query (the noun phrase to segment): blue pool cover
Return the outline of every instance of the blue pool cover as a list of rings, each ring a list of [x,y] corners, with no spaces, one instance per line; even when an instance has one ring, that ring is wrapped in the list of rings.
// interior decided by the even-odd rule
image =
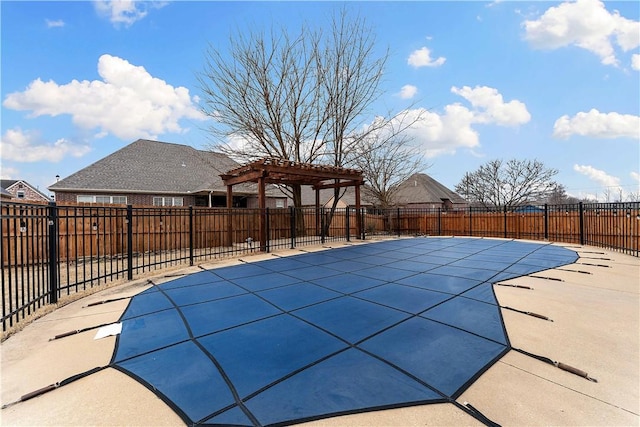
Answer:
[[[547,244],[475,238],[417,238],[370,243],[198,272],[149,289],[134,297],[121,317],[122,327],[111,365],[139,380],[171,406],[189,425],[283,425],[330,416],[429,403],[450,402],[457,398],[472,382],[511,348],[492,286],[496,282],[575,262],[578,257],[573,251]]]

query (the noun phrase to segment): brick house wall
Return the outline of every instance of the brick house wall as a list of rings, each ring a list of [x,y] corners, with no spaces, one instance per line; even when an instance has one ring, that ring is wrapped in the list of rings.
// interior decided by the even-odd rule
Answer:
[[[187,195],[156,195],[150,194],[128,193],[88,193],[66,192],[55,192],[55,199],[57,203],[77,203],[77,197],[80,196],[92,195],[105,196],[127,196],[127,203],[136,206],[153,206],[153,197],[181,197],[183,200],[183,206],[195,205],[195,197]]]
[[[196,197],[191,195],[183,195],[179,194],[173,195],[161,195],[130,193],[90,193],[68,192],[55,192],[55,201],[62,204],[67,203],[77,203],[77,195],[84,195],[117,196],[127,196],[127,203],[136,206],[153,206],[153,197],[182,197],[183,201],[183,206],[196,206]],[[281,207],[287,207],[287,201],[285,197],[281,197],[277,198],[267,197],[266,203],[268,208],[273,208]],[[258,200],[257,196],[250,196],[246,198],[247,208],[258,208]],[[201,197],[207,199],[206,195]]]
[[[19,181],[5,190],[10,193],[16,201],[51,201],[42,194],[31,187],[31,186]],[[24,197],[19,197],[19,194],[23,196]]]

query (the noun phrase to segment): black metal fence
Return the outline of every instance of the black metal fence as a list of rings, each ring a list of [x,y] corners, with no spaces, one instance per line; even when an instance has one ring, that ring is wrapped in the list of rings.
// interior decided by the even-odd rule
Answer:
[[[232,209],[185,207],[174,208],[92,205],[66,206],[2,202],[0,228],[2,236],[2,329],[6,331],[45,305],[56,303],[59,298],[118,280],[128,280],[151,271],[179,265],[192,265],[220,258],[237,256],[262,250],[267,251],[384,235],[451,235],[541,240],[599,246],[638,256],[640,249],[640,202],[626,203],[525,206],[513,209],[490,209],[468,208],[463,210],[411,209],[368,210],[340,209],[332,213],[325,209]],[[259,242],[261,222],[266,229],[266,242]]]

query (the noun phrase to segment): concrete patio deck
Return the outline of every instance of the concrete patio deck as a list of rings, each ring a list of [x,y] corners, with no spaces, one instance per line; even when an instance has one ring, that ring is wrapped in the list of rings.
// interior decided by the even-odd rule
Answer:
[[[491,420],[502,425],[640,425],[640,259],[600,248],[560,245],[576,251],[580,257],[577,263],[500,283],[530,287],[534,289],[494,286],[500,304],[548,316],[551,322],[503,309],[502,313],[512,346],[562,362],[587,372],[599,382],[592,382],[512,350],[488,370],[456,400],[460,403],[469,402]],[[35,321],[1,344],[1,399],[3,405],[19,400],[21,396],[90,369],[108,365],[115,345],[115,336],[94,340],[95,329],[50,342],[54,335],[106,323],[116,322],[128,304],[128,299],[87,307],[92,302],[132,296],[149,287],[148,278],[158,284],[172,279],[166,271],[96,293],[69,304]],[[0,425],[58,426],[117,425],[183,425],[183,421],[151,391],[128,376],[112,368],[108,368],[37,397],[8,406],[0,412]],[[433,404],[329,418],[307,423],[314,426],[377,426],[482,425],[453,404]],[[202,265],[207,268],[232,265],[241,261],[229,260]],[[272,258],[271,253],[242,258],[246,262]],[[174,274],[197,272],[200,268],[192,267],[170,272]],[[299,254],[299,250],[278,252],[280,256]],[[319,246],[304,251],[324,250]]]

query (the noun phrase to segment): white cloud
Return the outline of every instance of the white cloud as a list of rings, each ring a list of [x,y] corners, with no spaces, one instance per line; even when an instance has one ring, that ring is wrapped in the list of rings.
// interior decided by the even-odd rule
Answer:
[[[596,183],[612,196],[617,196],[623,193],[619,178],[608,174],[604,171],[597,169],[589,165],[582,165],[574,164],[573,170],[587,177]]]
[[[407,135],[413,139],[413,143],[420,148],[427,158],[431,158],[445,154],[452,154],[461,148],[467,149],[474,155],[478,154],[473,150],[481,145],[478,131],[473,126],[477,124],[493,124],[503,126],[514,126],[528,122],[530,117],[525,105],[519,101],[504,102],[501,94],[495,89],[487,87],[477,87],[473,89],[466,87],[459,89],[453,86],[451,91],[469,101],[473,108],[471,109],[459,103],[455,103],[445,106],[443,114],[423,109],[408,110],[403,117],[404,122],[412,122],[419,118],[407,131]]]
[[[45,21],[48,29],[49,28],[64,27],[65,25],[64,21],[62,20],[52,20],[46,19]]]
[[[418,90],[416,86],[410,85],[404,85],[401,89],[398,95],[403,99],[410,99],[414,97],[417,93]]]
[[[639,183],[640,183],[640,173],[634,172],[630,172],[630,177]]]
[[[452,87],[451,92],[459,95],[468,100],[472,106],[476,108],[474,121],[478,123],[485,123],[496,124],[504,126],[515,126],[526,123],[531,119],[530,113],[528,111],[525,104],[517,100],[513,100],[505,103],[502,96],[496,89],[485,86],[477,86],[473,89],[468,86],[461,87],[463,88]]]
[[[636,116],[627,114],[620,114],[616,112],[606,113],[602,113],[595,109],[593,109],[588,112],[579,112],[573,118],[565,115],[555,121],[553,136],[559,138],[566,139],[573,135],[578,135],[596,138],[604,138],[608,139],[619,138],[640,138],[640,116]]]
[[[529,41],[534,48],[547,49],[553,49],[573,45],[587,50],[599,56],[603,64],[610,65],[618,65],[614,44],[626,52],[640,46],[640,21],[634,21],[620,16],[618,11],[608,12],[601,0],[578,0],[574,2],[566,2],[546,10],[538,20],[526,20],[523,24],[525,31],[525,39]]]
[[[416,68],[423,67],[435,67],[440,66],[444,64],[447,58],[441,57],[434,60],[431,57],[431,52],[427,47],[423,47],[411,53],[407,60],[408,64]]]
[[[631,65],[632,69],[639,71],[640,71],[640,54],[633,54],[631,58]]]
[[[148,13],[148,8],[160,8],[168,4],[166,1],[155,1],[123,0],[96,0],[94,3],[95,11],[101,16],[108,19],[115,26],[123,25],[127,27],[144,18]]]
[[[53,81],[44,82],[39,79],[32,82],[25,91],[9,94],[3,104],[6,108],[31,111],[33,116],[70,114],[75,125],[85,129],[98,129],[100,135],[110,133],[122,139],[155,138],[159,135],[167,132],[180,133],[185,131],[178,122],[183,119],[205,120],[205,117],[194,103],[186,87],[172,87],[163,80],[153,77],[142,66],[135,66],[123,59],[105,54],[100,57],[98,64],[98,71],[103,80],[81,81],[74,80],[67,84],[59,85]]]
[[[413,144],[421,150],[428,159],[445,154],[453,154],[458,148],[471,148],[479,146],[479,140],[477,132],[470,126],[473,120],[473,113],[463,106],[456,104],[446,105],[444,115],[421,108],[406,111],[404,121],[413,121],[419,118],[407,131],[407,136],[413,139]]]
[[[29,132],[24,132],[19,128],[7,130],[0,141],[0,145],[3,159],[19,162],[34,162],[43,161],[58,162],[64,158],[69,156],[78,158],[86,154],[90,151],[90,147],[82,144],[76,144],[65,139],[60,139],[52,144],[41,143],[35,135]]]
[[[17,176],[20,176],[20,173],[18,169],[10,167],[6,167],[5,165],[1,165],[0,170],[0,179],[16,179]]]
[[[620,183],[620,179],[616,177],[609,175],[604,171],[600,170],[588,165],[581,165],[575,164],[573,168],[576,172],[586,176],[600,185],[604,187],[619,187]]]

